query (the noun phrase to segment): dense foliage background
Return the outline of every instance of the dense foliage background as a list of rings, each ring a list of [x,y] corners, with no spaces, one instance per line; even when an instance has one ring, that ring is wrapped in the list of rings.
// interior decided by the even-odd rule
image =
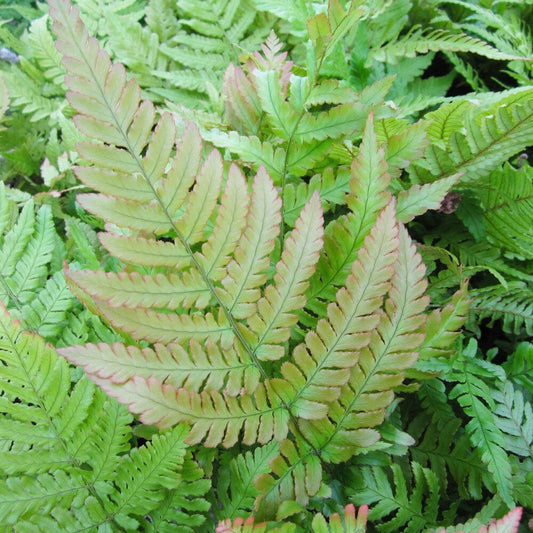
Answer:
[[[476,531],[517,507],[523,508],[520,531],[527,531],[533,517],[533,173],[531,165],[533,132],[532,41],[533,1],[447,0],[301,1],[271,0],[82,0],[75,2],[88,31],[113,60],[123,64],[155,107],[137,156],[150,162],[150,145],[161,149],[160,174],[168,173],[174,156],[208,158],[211,166],[191,176],[191,199],[195,175],[220,172],[220,187],[249,183],[265,169],[273,182],[251,199],[272,198],[272,245],[253,291],[273,308],[272,286],[279,290],[305,227],[312,228],[318,242],[302,244],[309,256],[309,274],[291,296],[300,303],[280,303],[281,323],[272,319],[273,339],[261,330],[271,311],[260,306],[255,323],[241,311],[249,329],[237,329],[263,363],[234,376],[233,352],[209,338],[182,342],[180,368],[209,365],[223,370],[223,377],[155,375],[163,384],[202,395],[224,386],[224,400],[214,400],[213,416],[238,413],[229,399],[250,392],[268,373],[272,380],[312,379],[304,364],[280,365],[272,353],[293,354],[317,324],[331,316],[342,289],[354,299],[349,273],[356,258],[362,264],[383,228],[392,203],[425,265],[425,276],[403,236],[413,309],[429,295],[428,311],[413,311],[404,336],[421,337],[412,363],[379,369],[383,381],[397,377],[379,415],[371,403],[383,401],[376,388],[348,437],[333,450],[317,437],[350,413],[346,398],[356,371],[336,388],[341,398],[287,408],[289,439],[277,438],[281,418],[269,439],[255,441],[238,428],[230,444],[231,423],[221,431],[202,426],[194,416],[175,419],[132,398],[150,369],[167,362],[169,339],[156,334],[148,308],[184,311],[224,309],[226,294],[214,289],[206,299],[193,275],[183,282],[194,293],[175,304],[148,303],[139,279],[172,280],[169,265],[121,256],[101,235],[149,240],[155,234],[158,253],[181,237],[175,227],[128,226],[127,218],[144,209],[141,176],[89,147],[114,145],[94,87],[75,87],[86,43],[79,28],[68,38],[57,13],[55,34],[46,2],[0,1],[0,297],[4,307],[0,323],[0,529],[7,531],[215,531],[273,531]],[[213,197],[213,215],[206,210],[199,237],[186,249],[193,261],[208,262],[218,228],[230,225]],[[86,193],[92,191],[119,196],[130,190],[126,215]],[[147,326],[141,335],[120,312],[142,308]],[[394,343],[382,321],[371,328],[370,351],[379,341]],[[212,271],[236,268],[245,261],[230,249],[227,264],[211,263]],[[377,311],[393,324],[394,291]],[[489,531],[517,531],[516,512]],[[342,371],[332,363],[324,380],[331,393]],[[157,129],[183,143],[165,153]],[[376,441],[352,444],[360,427],[376,435]],[[319,424],[310,412],[328,405],[329,415]],[[202,343],[214,341],[207,355],[199,355]],[[140,291],[120,302],[122,292]],[[232,293],[222,276],[215,281]],[[200,207],[186,212],[203,217]]]

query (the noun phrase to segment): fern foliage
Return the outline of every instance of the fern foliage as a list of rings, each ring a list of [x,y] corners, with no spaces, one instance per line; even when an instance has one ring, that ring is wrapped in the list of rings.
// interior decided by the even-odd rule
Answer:
[[[93,381],[141,416],[142,422],[167,427],[184,421],[192,427],[186,442],[210,446],[280,442],[280,454],[273,475],[258,482],[264,515],[268,516],[285,497],[304,504],[322,488],[320,459],[337,464],[380,439],[376,430],[403,379],[403,371],[414,364],[423,336],[426,306],[424,268],[404,227],[395,218],[395,204],[384,190],[357,242],[357,259],[348,257],[325,317],[307,329],[300,343],[290,341],[290,327],[297,324],[324,244],[322,208],[318,193],[312,194],[298,214],[291,232],[284,235],[282,200],[265,168],[259,167],[249,190],[237,165],[224,165],[217,150],[204,150],[200,133],[189,123],[179,138],[172,116],[164,112],[158,117],[151,102],[141,102],[139,88],[119,64],[113,65],[81,23],[77,9],[64,2],[51,2],[51,13],[67,71],[68,100],[78,113],[74,119],[80,130],[99,141],[79,143],[78,152],[93,165],[75,169],[80,180],[99,192],[77,196],[80,205],[106,222],[106,231],[99,235],[104,248],[130,266],[121,272],[65,271],[70,288],[91,309],[134,341],[133,345],[88,344],[60,349],[65,357],[83,367]],[[340,110],[298,120],[291,106],[299,106],[295,92],[291,103],[280,101],[276,95],[287,83],[290,65],[279,53],[275,39],[266,44],[255,77],[259,98],[274,132],[287,140],[297,135],[305,143],[354,129],[353,123],[337,124]],[[371,148],[376,144],[371,116],[367,121],[367,148],[358,164],[370,180],[376,164]],[[354,178],[350,205],[356,214],[362,198]],[[352,107],[356,123],[362,122],[367,104]],[[293,486],[289,493],[279,483],[287,475]],[[154,343],[154,348],[134,346],[140,340]],[[313,479],[312,485],[302,485],[302,475]],[[366,410],[369,400],[375,403],[371,414]],[[382,159],[376,167],[384,173]]]
[[[23,332],[19,322],[13,320],[3,307],[1,320],[0,353],[3,369],[1,389],[2,443],[2,477],[0,483],[0,520],[4,529],[28,530],[46,527],[74,530],[102,526],[135,531],[151,512],[163,514],[166,518],[187,525],[187,518],[165,505],[166,490],[179,490],[180,484],[187,482],[187,476],[178,475],[192,460],[186,454],[184,439],[188,430],[182,425],[157,437],[142,447],[130,448],[131,416],[126,409],[104,395],[84,376],[72,387],[68,363],[37,335]],[[186,508],[192,512],[202,508],[202,499]]]
[[[1,178],[0,197],[0,296],[7,309],[0,320],[0,405],[3,431],[0,485],[0,524],[7,530],[359,532],[371,531],[516,531],[523,507],[527,522],[533,505],[531,313],[531,171],[526,155],[531,142],[530,37],[525,25],[529,9],[513,2],[441,1],[310,2],[122,0],[49,0],[49,14],[20,6],[1,10],[20,21],[0,28],[0,36],[19,62],[0,63]],[[503,68],[489,75],[475,63]],[[465,82],[479,92],[464,95]]]

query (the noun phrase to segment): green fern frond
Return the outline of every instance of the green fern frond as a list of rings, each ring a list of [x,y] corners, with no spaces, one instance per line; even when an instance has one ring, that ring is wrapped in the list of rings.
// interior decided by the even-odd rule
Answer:
[[[522,387],[531,395],[533,395],[533,381],[531,369],[533,369],[533,344],[526,342],[521,342],[513,353],[503,365],[507,375],[512,381]]]
[[[531,222],[533,218],[533,168],[526,164],[518,171],[507,164],[496,170],[480,183],[476,191],[481,201],[484,212],[484,223],[488,240],[493,244],[523,259],[533,259],[533,228]]]
[[[143,530],[153,533],[180,528],[185,533],[191,533],[198,531],[198,527],[203,526],[211,506],[204,497],[211,486],[210,480],[205,479],[203,470],[191,458],[191,453],[187,452],[180,472],[181,482],[177,488],[165,490],[164,498],[158,507],[150,512],[142,523]]]
[[[438,139],[426,151],[424,164],[429,170],[429,176],[422,172],[423,181],[432,181],[458,172],[465,172],[462,183],[472,184],[512,156],[531,144],[533,137],[532,119],[533,109],[530,88],[501,99],[486,110],[477,111],[471,104],[452,103],[429,116],[430,123],[428,127],[431,135],[440,135],[444,141],[448,136],[445,146]],[[469,111],[461,120],[461,112]],[[419,166],[413,173],[417,176]]]
[[[41,68],[45,78],[60,87],[63,83],[65,72],[61,62],[61,56],[55,47],[53,37],[48,28],[49,17],[46,15],[38,19],[33,20],[30,25],[28,39],[34,51],[34,55],[35,59]]]
[[[141,448],[134,449],[121,461],[116,470],[116,481],[117,493],[110,495],[116,506],[114,513],[115,519],[119,524],[123,521],[127,524],[132,519],[126,516],[132,514],[142,516],[149,512],[155,505],[163,500],[164,493],[160,488],[173,489],[180,485],[181,479],[175,472],[180,469],[184,461],[186,447],[183,441],[187,433],[187,427],[179,426],[169,432],[157,435],[145,446]]]
[[[179,473],[185,451],[183,440],[188,430],[180,425],[171,432],[154,437],[151,443],[142,448],[130,450],[131,418],[123,406],[107,399],[84,377],[72,389],[68,364],[56,354],[53,348],[36,335],[22,332],[19,323],[12,321],[4,308],[0,321],[0,357],[4,368],[0,409],[1,424],[0,437],[4,450],[0,461],[4,475],[0,481],[0,519],[6,528],[27,522],[29,528],[35,530],[44,524],[75,524],[77,528],[86,511],[84,527],[115,523],[131,527],[139,522],[130,515],[146,515],[164,496],[163,487],[178,486],[181,481]]]
[[[423,54],[432,51],[436,52],[443,51],[475,53],[491,59],[500,60],[527,60],[531,57],[506,53],[495,48],[484,41],[469,36],[463,33],[457,33],[441,29],[425,32],[419,29],[414,29],[404,37],[373,51],[372,57],[381,62],[394,63],[398,57],[414,57],[418,54]]]
[[[470,419],[465,428],[474,446],[479,448],[482,460],[487,466],[492,475],[499,494],[508,507],[512,508],[514,504],[512,492],[511,469],[509,458],[502,445],[505,441],[503,432],[497,426],[493,412],[495,406],[490,394],[490,390],[486,382],[476,375],[476,367],[474,359],[477,349],[476,341],[471,340],[468,346],[458,353],[454,365],[453,380],[458,382],[450,393],[450,399],[455,397]],[[450,379],[451,375],[445,378]]]
[[[512,453],[521,457],[531,457],[533,460],[533,412],[531,404],[525,400],[519,389],[515,389],[511,383],[507,382],[503,390],[494,390],[492,396],[497,405],[493,412],[495,416],[495,422],[498,427],[505,435],[505,449]]]
[[[271,472],[260,475],[255,482],[255,486],[261,492],[255,504],[257,508],[256,514],[257,518],[270,517],[275,517],[279,519],[281,502],[293,501],[305,506],[311,497],[316,495],[321,491],[323,495],[329,493],[329,488],[323,486],[321,461],[305,443],[299,442],[295,443],[288,439],[280,443],[280,453],[270,462]]]
[[[527,335],[533,335],[533,291],[522,283],[518,282],[514,282],[509,284],[507,289],[499,285],[485,288],[472,290],[469,295],[472,299],[471,310],[476,320],[490,319],[491,323],[497,320],[501,320],[504,331],[518,335],[525,333]],[[472,323],[472,319],[468,322]]]
[[[224,517],[233,519],[239,517],[247,517],[254,509],[254,502],[260,491],[253,485],[256,478],[271,471],[270,462],[279,454],[279,444],[274,441],[266,445],[256,448],[253,453],[248,451],[236,456],[227,463],[223,463],[218,477],[219,479],[217,487],[218,493],[218,499],[221,505],[221,509],[216,511],[220,518]]]
[[[437,476],[430,469],[424,468],[417,463],[411,463],[412,479],[407,478],[401,467],[393,463],[389,468],[362,466],[350,470],[351,486],[355,492],[351,495],[352,501],[357,505],[365,503],[369,505],[369,520],[376,525],[378,530],[391,533],[402,530],[415,532],[419,532],[438,525],[438,505],[441,489]]]
[[[477,450],[473,448],[467,435],[461,430],[462,420],[456,417],[453,412],[442,412],[449,406],[443,383],[439,380],[433,380],[421,387],[422,397],[426,411],[416,416],[410,424],[408,429],[409,433],[418,443],[410,449],[410,455],[414,461],[434,472],[441,483],[443,491],[442,495],[456,487],[461,498],[479,500],[482,496],[484,486],[490,486],[492,482],[490,474],[482,462]],[[450,475],[454,483],[450,483]]]

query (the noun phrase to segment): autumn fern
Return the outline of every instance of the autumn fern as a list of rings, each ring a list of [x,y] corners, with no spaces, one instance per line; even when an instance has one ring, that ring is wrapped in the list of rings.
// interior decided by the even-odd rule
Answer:
[[[140,88],[119,63],[114,65],[81,23],[77,10],[67,2],[51,1],[51,14],[64,58],[69,101],[78,114],[73,119],[80,130],[97,141],[79,143],[78,153],[91,165],[76,168],[78,179],[98,192],[78,195],[80,206],[105,221],[105,230],[98,235],[103,246],[125,266],[119,271],[64,270],[71,290],[92,310],[129,339],[129,343],[92,343],[60,349],[63,356],[83,368],[90,378],[140,416],[142,422],[164,428],[184,422],[190,426],[187,444],[204,443],[206,447],[280,443],[279,455],[272,460],[272,473],[260,476],[246,499],[255,498],[260,514],[271,517],[283,500],[293,500],[300,505],[327,488],[322,479],[322,462],[339,463],[380,440],[379,427],[407,368],[413,366],[423,339],[426,305],[424,267],[403,225],[396,218],[396,205],[386,190],[390,178],[375,136],[371,106],[380,105],[381,95],[364,94],[360,102],[341,103],[346,96],[340,87],[332,110],[305,115],[302,100],[279,98],[289,81],[290,68],[274,39],[255,57],[254,82],[235,72],[233,82],[255,90],[271,130],[294,148],[365,129],[360,158],[353,165],[347,204],[355,217],[363,215],[362,227],[354,236],[338,237],[324,226],[322,205],[317,191],[309,195],[287,230],[283,220],[283,193],[286,177],[276,176],[282,195],[262,165],[247,179],[236,164],[225,164],[219,152],[205,147],[197,127],[189,123],[179,132],[172,115],[158,112],[149,101],[140,102]],[[314,271],[322,272],[318,285],[327,289],[327,312],[301,325],[301,339],[290,338],[313,291]],[[324,243],[329,230],[328,246],[346,246],[346,258],[327,275],[320,262],[334,260]],[[255,107],[234,108],[234,114],[247,112],[253,128]],[[293,76],[290,83],[308,83]],[[316,105],[324,99],[316,93]]]

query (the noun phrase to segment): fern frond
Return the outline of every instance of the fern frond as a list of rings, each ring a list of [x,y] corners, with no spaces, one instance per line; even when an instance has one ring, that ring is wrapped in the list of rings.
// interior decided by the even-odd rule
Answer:
[[[308,286],[308,280],[314,272],[315,265],[319,258],[319,252],[322,247],[323,221],[320,199],[318,194],[314,194],[303,209],[290,236],[285,242],[285,246],[280,260],[276,266],[276,272],[272,283],[266,287],[264,295],[257,303],[257,312],[248,318],[248,325],[258,340],[251,343],[256,357],[261,360],[276,360],[284,356],[285,350],[283,344],[289,339],[291,327],[295,325],[298,320],[297,312],[305,306],[305,298],[304,293]]]
[[[34,479],[30,476],[20,477],[11,477],[0,485],[0,519],[5,524],[16,524],[20,518],[28,518],[41,513],[48,513],[60,503],[62,507],[68,508],[76,498],[85,499],[88,495],[85,482],[81,473],[68,473],[59,469],[54,475],[48,474],[41,474]],[[76,507],[80,504],[75,502]]]
[[[492,397],[497,404],[494,412],[496,425],[505,434],[505,441],[504,448],[510,452],[521,457],[531,457],[533,460],[533,412],[531,404],[525,400],[520,390],[514,388],[511,382],[507,382],[502,390],[493,390]]]
[[[259,381],[259,370],[245,354],[233,347],[223,351],[214,343],[208,343],[204,346],[192,340],[185,348],[178,344],[157,344],[153,348],[139,348],[116,343],[112,345],[102,344],[87,344],[83,346],[73,346],[59,349],[59,353],[75,364],[82,366],[88,375],[110,380],[115,383],[123,383],[137,376],[147,379],[153,377],[166,384],[189,390],[223,390],[234,397],[240,392],[253,393]]]
[[[185,533],[192,533],[206,522],[206,515],[212,505],[204,498],[211,485],[210,480],[206,479],[202,470],[191,457],[191,452],[186,452],[185,460],[180,472],[181,482],[177,488],[165,490],[164,498],[158,507],[145,517],[145,521],[142,525],[147,532],[156,533],[160,531],[179,528]]]
[[[130,513],[142,516],[148,512],[165,497],[161,488],[172,489],[178,486],[181,480],[176,474],[184,461],[186,446],[183,441],[187,434],[187,428],[183,426],[177,426],[171,430],[156,436],[144,447],[132,450],[130,454],[126,455],[117,468],[116,473],[116,480],[117,492],[112,497],[116,506],[115,519],[119,524]]]
[[[408,427],[408,432],[418,442],[408,451],[415,462],[419,462],[421,466],[428,467],[437,475],[442,485],[443,494],[451,494],[447,499],[451,501],[455,494],[449,492],[457,490],[461,498],[468,499],[481,500],[483,496],[483,487],[489,488],[493,486],[492,476],[481,459],[479,450],[471,444],[469,437],[463,429],[464,421],[456,415],[453,406],[449,400],[445,383],[439,379],[432,379],[423,381],[417,393],[424,411],[420,413],[418,407],[413,420]]]
[[[532,125],[533,107],[530,89],[525,89],[515,94],[502,98],[487,110],[478,111],[469,105],[452,104],[444,111],[440,110],[434,115],[434,126],[429,126],[432,135],[449,135],[445,151],[440,142],[434,143],[426,150],[424,163],[432,175],[423,181],[432,181],[459,172],[465,172],[462,182],[470,184],[485,176],[496,167],[532,143],[533,129]],[[459,113],[469,111],[462,117]],[[441,124],[447,124],[443,130]]]
[[[475,53],[494,60],[527,60],[531,58],[518,55],[505,53],[493,47],[484,41],[469,36],[463,33],[456,33],[441,29],[436,29],[429,32],[424,32],[418,28],[403,37],[371,52],[375,60],[394,64],[398,57],[414,57],[418,54],[422,54],[432,51],[436,52],[441,51]]]
[[[309,502],[309,498],[315,495],[322,489],[322,468],[320,460],[306,444],[302,442],[295,443],[288,439],[280,443],[280,453],[270,462],[271,472],[263,474],[256,479],[255,486],[261,492],[256,501],[256,514],[257,518],[270,517],[280,517],[278,512],[281,501],[294,501],[304,506]]]
[[[48,340],[59,336],[66,323],[67,313],[71,310],[75,303],[75,299],[68,289],[62,272],[55,272],[47,281],[43,289],[33,295],[33,299],[28,302],[22,309],[22,317],[25,323],[29,328]]]
[[[472,299],[471,310],[477,320],[490,319],[491,323],[497,320],[501,320],[503,330],[507,332],[519,335],[524,332],[528,335],[533,335],[533,291],[520,282],[514,282],[509,284],[507,289],[503,288],[501,285],[472,290],[469,295]]]
[[[16,269],[9,281],[11,288],[11,297],[21,304],[25,304],[32,298],[35,291],[43,282],[48,272],[48,265],[51,259],[55,244],[55,234],[51,211],[48,206],[42,206],[39,210],[36,218],[34,232],[31,238],[28,242],[23,253],[18,260]]]
[[[259,287],[265,283],[266,279],[265,271],[269,265],[269,256],[274,247],[276,238],[279,233],[279,225],[281,221],[281,200],[271,181],[265,171],[260,169],[254,181],[250,207],[247,218],[246,228],[238,242],[234,255],[234,259],[228,264],[227,275],[222,281],[225,291],[220,293],[222,300],[236,318],[246,318],[255,313],[260,294]]]
[[[424,338],[419,332],[425,321],[424,311],[429,299],[423,295],[426,288],[425,271],[420,258],[405,229],[400,225],[398,257],[395,262],[388,298],[385,303],[385,311],[377,327],[372,331],[369,345],[360,350],[358,363],[352,368],[349,382],[342,387],[339,399],[329,407],[328,419],[320,421],[300,421],[299,426],[303,434],[320,449],[324,460],[336,463],[344,461],[360,448],[369,446],[379,440],[379,434],[373,428],[383,422],[386,408],[392,401],[394,394],[393,390],[402,383],[405,370],[414,365],[418,356],[417,352]]]
[[[533,259],[533,229],[530,222],[533,218],[533,169],[527,164],[517,171],[507,164],[500,169],[495,170],[484,180],[476,190],[484,209],[484,222],[489,242],[521,258],[528,259]]]
[[[35,229],[35,223],[34,206],[32,201],[29,201],[21,211],[16,222],[3,237],[2,250],[0,258],[0,270],[3,279],[1,296],[4,302],[9,295],[10,290],[8,281],[14,273],[17,263],[22,256],[25,249],[28,244]],[[6,199],[3,203],[3,212],[5,218],[9,213],[9,205]],[[1,190],[5,193],[3,186]]]
[[[503,365],[507,375],[511,380],[527,390],[529,394],[533,395],[533,374],[530,369],[533,369],[533,344],[526,342],[521,342]]]
[[[189,423],[192,428],[187,438],[187,443],[194,444],[203,441],[205,446],[214,447],[221,444],[225,447],[232,447],[239,439],[243,444],[266,443],[273,439],[281,441],[287,436],[288,413],[283,407],[280,395],[288,396],[284,390],[287,386],[282,382],[276,381],[258,385],[252,395],[243,394],[238,397],[234,397],[214,391],[196,392],[163,384],[154,378],[144,379],[137,376],[125,383],[117,385],[109,381],[94,377],[92,378],[106,393],[127,405],[131,412],[140,413],[143,423],[157,425],[162,428],[173,426],[181,421]]]
[[[335,287],[343,284],[360,247],[377,219],[378,215],[389,202],[390,197],[387,188],[390,182],[383,150],[378,147],[372,114],[369,114],[358,156],[351,166],[352,177],[350,181],[350,191],[346,198],[346,202],[351,211],[348,215],[335,220],[326,227],[324,238],[324,250],[318,263],[316,272],[311,281],[307,307],[318,316],[324,316],[327,302],[335,300]],[[307,322],[307,316],[303,315],[302,320]]]
[[[351,488],[355,491],[351,496],[352,501],[357,505],[364,501],[370,508],[368,517],[372,524],[378,522],[380,531],[393,533],[401,530],[420,532],[438,524],[438,502],[441,489],[437,476],[429,469],[421,467],[418,463],[411,462],[412,480],[408,481],[399,464],[392,464],[390,468],[362,466],[351,470]]]
[[[450,303],[442,307],[442,310],[437,309],[428,314],[424,328],[425,338],[420,348],[419,356],[420,360],[426,360],[451,353],[449,349],[452,345],[454,340],[459,336],[459,330],[464,324],[466,320],[470,302],[467,296],[467,288],[464,282],[461,287],[453,296]]]
[[[434,210],[439,209],[445,196],[461,178],[463,174],[460,173],[420,186],[414,183],[409,190],[400,191],[397,197],[397,211],[399,220],[405,224],[411,221],[415,217],[420,215],[431,209]]]
[[[286,380],[294,386],[295,394],[290,404],[291,408],[297,415],[306,419],[322,418],[327,414],[328,402],[336,400],[341,388],[349,379],[349,369],[357,363],[357,355],[370,341],[371,331],[379,324],[380,316],[378,310],[382,303],[384,295],[389,288],[389,282],[398,253],[398,237],[393,204],[383,211],[361,250],[343,289],[337,293],[336,302],[328,306],[328,318],[319,320],[316,330],[308,333],[304,343],[297,346],[293,353],[293,362],[285,362],[282,366],[282,373]]]
[[[221,505],[221,509],[216,511],[219,517],[226,517],[231,519],[248,516],[254,509],[254,502],[260,491],[253,485],[256,478],[271,471],[270,462],[279,454],[279,444],[274,441],[266,445],[256,448],[253,453],[249,451],[243,453],[235,457],[221,467],[218,484],[218,499]]]
[[[487,466],[492,475],[498,491],[502,499],[509,507],[513,507],[511,468],[508,456],[502,446],[504,435],[496,424],[493,412],[494,406],[490,393],[488,385],[475,374],[475,369],[470,361],[475,357],[477,346],[473,340],[458,354],[456,371],[453,375],[458,382],[450,393],[450,398],[456,398],[470,419],[465,428],[473,445],[479,448],[482,460]]]
[[[50,17],[46,16],[33,20],[29,29],[28,39],[33,49],[35,58],[42,70],[44,77],[53,83],[58,86],[62,86],[65,73],[65,71],[61,63],[61,56],[55,47],[53,37],[47,26]]]

